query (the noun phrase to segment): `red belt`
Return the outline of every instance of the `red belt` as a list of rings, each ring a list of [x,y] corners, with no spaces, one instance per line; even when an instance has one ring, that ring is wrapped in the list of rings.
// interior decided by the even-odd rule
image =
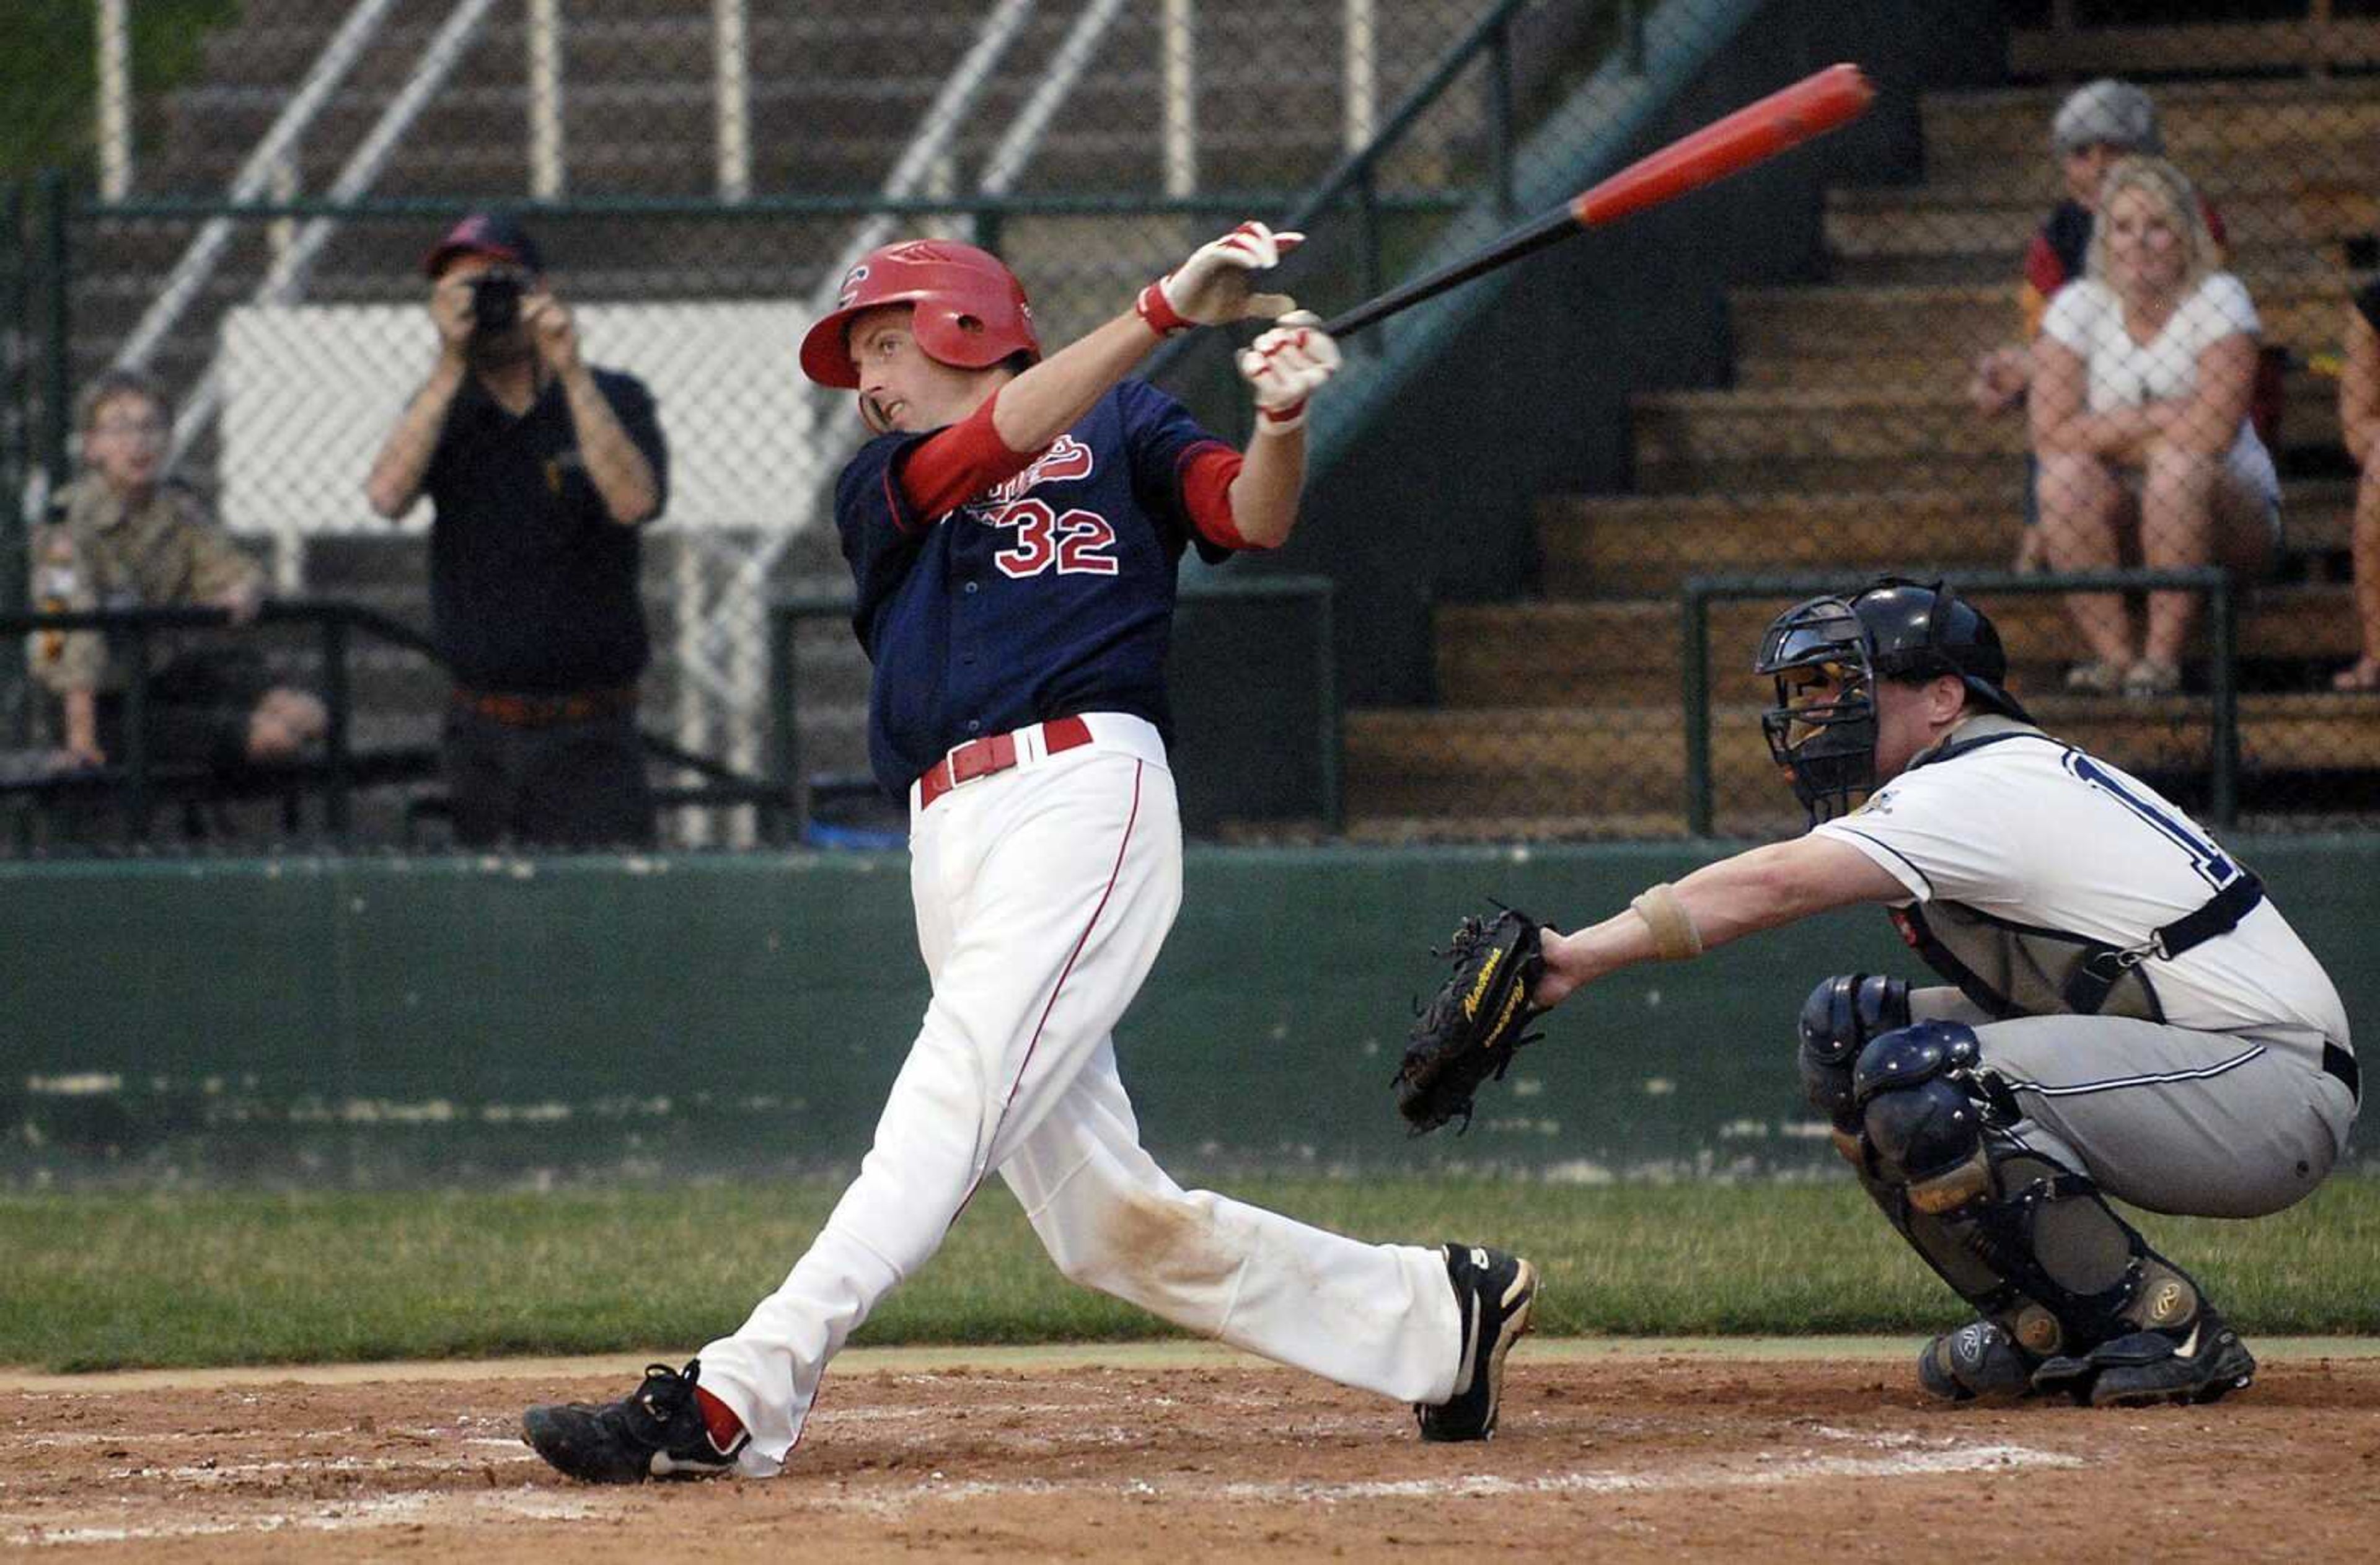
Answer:
[[[979,738],[956,746],[918,779],[919,809],[924,810],[959,783],[1010,769],[1017,763],[1019,731]],[[1049,721],[1040,725],[1043,754],[1055,754],[1091,743],[1092,734],[1087,722],[1080,717],[1070,716]]]
[[[497,722],[515,727],[539,727],[563,722],[577,722],[631,710],[638,704],[638,687],[634,685],[557,695],[519,695],[477,691],[456,685],[452,695],[455,705]]]

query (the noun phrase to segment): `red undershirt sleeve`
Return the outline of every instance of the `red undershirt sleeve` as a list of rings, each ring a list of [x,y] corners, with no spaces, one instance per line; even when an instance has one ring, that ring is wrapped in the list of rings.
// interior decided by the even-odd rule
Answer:
[[[1036,454],[1012,452],[1002,440],[993,425],[993,410],[999,398],[997,391],[969,417],[935,433],[910,451],[901,466],[898,479],[902,496],[916,517],[938,518],[991,487],[1025,470]]]
[[[1238,530],[1229,498],[1230,486],[1243,467],[1244,454],[1220,442],[1208,442],[1188,447],[1177,464],[1177,477],[1184,513],[1196,532],[1210,543],[1233,551],[1256,548]]]

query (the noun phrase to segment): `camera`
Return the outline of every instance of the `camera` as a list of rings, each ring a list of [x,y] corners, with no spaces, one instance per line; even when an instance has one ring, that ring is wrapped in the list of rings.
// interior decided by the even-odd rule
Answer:
[[[503,270],[489,270],[469,279],[473,315],[472,336],[488,340],[509,334],[519,321],[524,282],[517,273]]]

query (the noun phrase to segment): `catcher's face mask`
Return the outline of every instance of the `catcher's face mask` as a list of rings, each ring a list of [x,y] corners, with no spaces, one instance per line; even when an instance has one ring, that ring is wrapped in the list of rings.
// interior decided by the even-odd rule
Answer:
[[[1796,795],[1814,823],[1844,814],[1876,787],[1875,755],[1878,723],[1875,695],[1876,678],[1865,628],[1845,599],[1831,597],[1810,600],[1781,614],[1767,630],[1754,672],[1772,677],[1778,705],[1763,715],[1763,730],[1773,758],[1787,773]]]

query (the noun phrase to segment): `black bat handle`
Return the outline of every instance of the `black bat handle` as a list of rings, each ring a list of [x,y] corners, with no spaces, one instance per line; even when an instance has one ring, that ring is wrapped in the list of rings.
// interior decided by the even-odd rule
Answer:
[[[1322,330],[1332,337],[1343,336],[1552,244],[1581,230],[1566,204],[1499,240],[1475,255],[1370,299],[1323,323]]]

